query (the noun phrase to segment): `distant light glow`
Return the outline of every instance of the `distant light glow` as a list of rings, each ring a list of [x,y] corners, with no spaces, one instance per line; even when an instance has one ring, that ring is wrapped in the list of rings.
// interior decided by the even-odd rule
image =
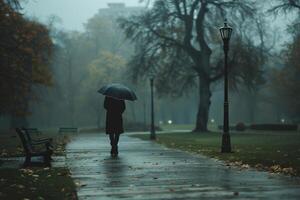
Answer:
[[[281,123],[285,123],[285,119],[283,117],[281,120]]]
[[[159,121],[159,124],[163,124],[163,121]]]
[[[214,123],[215,121],[216,120],[212,118],[210,121],[212,122],[210,123]]]
[[[172,120],[168,120],[168,124],[172,124],[173,123]]]

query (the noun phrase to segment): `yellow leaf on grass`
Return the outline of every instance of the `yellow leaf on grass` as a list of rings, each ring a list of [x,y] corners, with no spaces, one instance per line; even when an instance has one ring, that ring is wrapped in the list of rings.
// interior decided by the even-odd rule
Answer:
[[[23,185],[18,185],[16,186],[20,189],[24,189],[26,187]]]

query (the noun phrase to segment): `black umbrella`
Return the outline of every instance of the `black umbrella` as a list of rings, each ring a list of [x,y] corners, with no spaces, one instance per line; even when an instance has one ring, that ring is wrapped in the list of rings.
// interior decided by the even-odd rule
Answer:
[[[107,96],[118,99],[125,100],[129,100],[133,101],[138,99],[137,98],[135,94],[132,90],[125,86],[121,84],[117,84],[113,83],[115,84],[109,84],[105,86],[102,87],[98,92],[106,96]]]

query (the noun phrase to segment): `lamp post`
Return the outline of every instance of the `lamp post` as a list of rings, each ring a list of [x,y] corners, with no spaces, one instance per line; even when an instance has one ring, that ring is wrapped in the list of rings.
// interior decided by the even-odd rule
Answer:
[[[227,25],[227,21],[225,18],[224,26],[219,29],[223,42],[223,48],[225,57],[224,58],[224,107],[224,117],[223,126],[222,143],[221,152],[224,153],[230,153],[231,151],[231,144],[229,130],[229,111],[228,92],[228,65],[227,61],[229,48],[229,43],[231,36],[232,32],[232,28]]]
[[[151,97],[151,123],[150,134],[150,138],[151,140],[155,140],[156,138],[155,128],[154,121],[154,98],[153,89],[154,77],[152,74],[150,77],[150,81]]]

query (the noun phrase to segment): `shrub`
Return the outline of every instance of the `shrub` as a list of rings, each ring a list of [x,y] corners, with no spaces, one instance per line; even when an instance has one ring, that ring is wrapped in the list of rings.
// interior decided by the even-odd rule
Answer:
[[[244,123],[240,122],[236,124],[235,129],[235,130],[240,131],[245,131],[246,129],[246,125]]]
[[[235,130],[235,126],[229,126],[229,130]],[[218,129],[223,130],[223,125],[219,125],[218,128]]]
[[[296,131],[298,127],[296,124],[252,124],[250,127],[250,129],[257,130],[265,130],[280,131],[284,130],[289,131]]]

